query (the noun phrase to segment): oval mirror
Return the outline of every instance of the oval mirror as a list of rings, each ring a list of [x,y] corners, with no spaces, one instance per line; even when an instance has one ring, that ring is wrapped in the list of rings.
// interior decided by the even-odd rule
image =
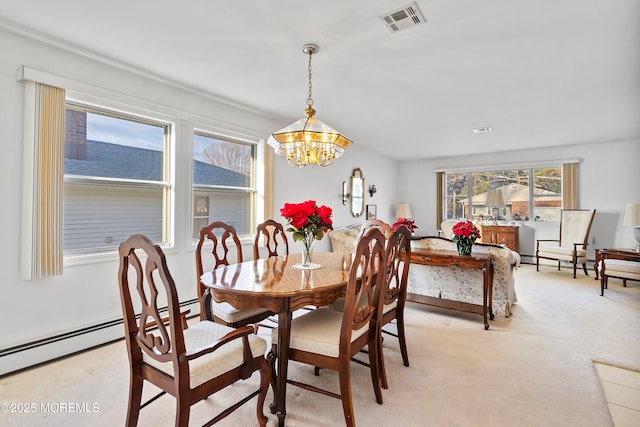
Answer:
[[[363,174],[360,168],[354,168],[351,178],[351,213],[354,217],[358,217],[362,215],[364,211],[364,193],[365,187]]]

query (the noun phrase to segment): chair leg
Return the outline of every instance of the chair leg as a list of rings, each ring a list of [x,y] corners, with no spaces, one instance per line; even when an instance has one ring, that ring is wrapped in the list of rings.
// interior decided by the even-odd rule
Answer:
[[[407,350],[403,313],[400,313],[397,318],[396,323],[398,335],[399,344],[403,361],[405,367],[409,367],[408,351]]]
[[[265,427],[268,420],[264,413],[264,405],[269,385],[273,386],[272,381],[272,377],[273,377],[270,364],[266,359],[262,359],[260,367],[260,392],[258,396],[257,406],[256,411],[257,416],[260,427]],[[275,388],[272,388],[274,394],[275,396]]]
[[[383,352],[381,336],[378,340],[378,349],[379,371],[380,381],[382,389],[388,389],[388,385],[386,373],[386,369],[384,361],[384,356]],[[374,393],[375,391],[375,384],[374,386]],[[371,361],[371,355],[370,357],[370,363]]]
[[[624,279],[623,277],[623,287],[626,287],[627,285],[627,279]]]
[[[586,263],[584,263],[582,264],[585,275],[587,276],[589,275],[588,272],[587,268]]]
[[[559,260],[558,263],[558,269],[557,267],[558,271],[560,271],[561,267],[561,264]]]
[[[536,256],[536,271],[539,271],[539,257]]]
[[[189,422],[190,410],[190,403],[185,400],[187,399],[181,399],[179,392],[177,397],[176,395],[176,406],[175,427],[188,427]]]
[[[140,411],[142,392],[143,385],[143,381],[140,377],[137,372],[133,371],[132,370],[131,374],[129,398],[129,404],[127,412],[126,425],[128,427],[133,427],[137,426]]]
[[[381,384],[381,376],[380,369],[383,363],[382,356],[382,345],[379,339],[380,332],[378,330],[378,337],[374,337],[374,339],[369,341],[369,363],[372,382],[377,403],[382,404],[383,402]]]
[[[267,360],[270,366],[271,374],[271,385],[272,387],[274,400],[270,405],[270,413],[275,414],[277,409],[276,404],[276,392],[277,388],[276,381],[276,365],[277,345],[273,343],[271,352],[267,356],[266,360]]]
[[[350,360],[340,360],[339,378],[343,411],[345,419],[345,423],[347,427],[354,427],[356,426],[353,408],[353,404],[351,391],[350,372]]]

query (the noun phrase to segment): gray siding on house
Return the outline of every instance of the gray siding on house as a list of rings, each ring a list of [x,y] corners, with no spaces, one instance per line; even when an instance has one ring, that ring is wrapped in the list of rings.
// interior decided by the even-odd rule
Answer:
[[[69,175],[94,176],[113,178],[141,180],[162,181],[163,152],[91,140],[87,140],[87,160],[64,159],[64,173]],[[251,184],[249,176],[200,161],[194,159],[193,164],[194,184],[236,186],[247,186]]]
[[[142,233],[158,243],[162,241],[163,188],[150,188],[114,186],[106,184],[94,185],[83,183],[67,183],[65,187],[64,204],[64,251],[84,250],[89,248],[109,250],[114,248],[131,234]],[[73,175],[152,181],[162,181],[163,152],[96,141],[87,140],[87,160],[65,159],[64,174]],[[209,197],[209,215],[235,221],[243,232],[248,226],[242,222],[243,213],[249,212],[248,201],[249,195],[245,193],[239,194],[216,191],[204,193]],[[194,182],[200,184],[235,186],[250,186],[250,177],[203,162],[193,160]]]

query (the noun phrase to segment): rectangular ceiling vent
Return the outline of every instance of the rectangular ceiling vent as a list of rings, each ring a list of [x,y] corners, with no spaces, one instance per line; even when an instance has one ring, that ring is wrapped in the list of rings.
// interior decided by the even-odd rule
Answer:
[[[403,30],[414,27],[414,26],[426,23],[426,20],[415,2],[414,2],[402,8],[381,16],[379,17],[390,31],[394,33]]]

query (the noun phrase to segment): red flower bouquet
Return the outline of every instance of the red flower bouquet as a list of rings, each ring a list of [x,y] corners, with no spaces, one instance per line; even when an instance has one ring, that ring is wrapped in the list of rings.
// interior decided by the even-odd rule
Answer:
[[[332,224],[332,209],[324,205],[318,206],[314,200],[309,200],[304,202],[295,204],[285,203],[283,208],[280,211],[281,215],[286,218],[291,227],[287,228],[287,231],[292,232],[294,241],[304,240],[306,236],[313,235],[316,240],[321,240],[326,232],[333,229]]]
[[[461,221],[454,225],[452,232],[453,236],[452,239],[457,245],[458,251],[460,255],[470,255],[472,247],[476,239],[481,237],[479,229],[470,221]]]
[[[333,229],[331,215],[332,217],[332,209],[324,205],[318,206],[314,200],[310,200],[296,204],[286,203],[280,211],[281,215],[286,218],[290,226],[286,230],[293,233],[293,241],[302,241],[304,245],[303,250],[303,257],[302,268],[316,268],[320,265],[312,264],[310,257],[310,251],[314,240],[321,240],[326,232]]]

